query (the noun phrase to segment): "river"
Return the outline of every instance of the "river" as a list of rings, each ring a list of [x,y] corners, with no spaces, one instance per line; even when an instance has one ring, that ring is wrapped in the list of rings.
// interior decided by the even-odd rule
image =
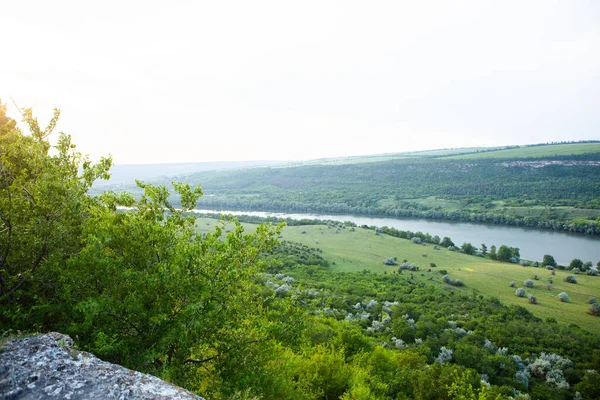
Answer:
[[[249,215],[263,217],[269,216],[273,217],[297,219],[311,219],[345,221],[351,221],[358,225],[381,226],[393,227],[399,230],[428,233],[432,235],[437,235],[441,238],[448,235],[459,247],[463,242],[468,242],[479,248],[483,242],[487,245],[488,249],[493,245],[505,245],[519,248],[521,257],[525,259],[541,261],[544,254],[551,254],[560,265],[568,265],[572,259],[578,258],[585,262],[592,261],[594,265],[600,260],[600,237],[580,234],[523,227],[483,224],[422,219],[404,219],[369,217],[349,215],[297,213],[284,213],[249,211],[238,211],[194,210],[199,213],[219,213],[237,215]]]

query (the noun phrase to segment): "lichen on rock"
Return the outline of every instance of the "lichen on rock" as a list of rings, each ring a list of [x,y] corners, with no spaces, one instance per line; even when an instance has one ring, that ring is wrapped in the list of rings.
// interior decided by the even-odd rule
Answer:
[[[121,366],[102,361],[92,354],[75,350],[71,337],[58,333],[49,333],[30,337],[11,340],[2,345],[0,352],[0,400],[8,400],[51,399],[55,398],[75,400],[84,399],[179,399],[183,400],[194,399],[204,400],[201,397],[150,375],[127,369]]]

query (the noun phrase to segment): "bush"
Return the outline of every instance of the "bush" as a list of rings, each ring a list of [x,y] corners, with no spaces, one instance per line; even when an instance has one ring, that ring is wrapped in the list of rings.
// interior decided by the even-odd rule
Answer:
[[[530,305],[531,304],[537,304],[537,298],[533,295],[529,294],[528,297]]]
[[[532,288],[534,285],[534,281],[530,279],[524,281],[524,286],[528,288]]]
[[[570,299],[567,293],[563,292],[562,292],[558,294],[559,299],[563,302],[570,302]]]
[[[436,263],[430,263],[430,267],[433,268],[437,267]]]
[[[521,288],[517,288],[519,289],[516,289],[515,294],[517,297],[525,297],[526,292],[525,289]]]
[[[597,301],[596,297],[592,296],[590,296],[588,300],[588,303],[591,304],[596,304],[597,302]]]
[[[600,315],[600,304],[596,303],[593,304],[592,303],[589,309],[589,313],[592,315]]]
[[[515,281],[511,281],[509,285],[511,286],[509,287],[515,287],[516,286],[516,282]]]
[[[464,284],[463,282],[459,280],[455,280],[451,278],[448,274],[445,274],[442,279],[444,282],[453,286],[464,286]]]
[[[395,265],[397,264],[396,260],[392,257],[384,259],[384,264],[387,265],[391,265],[389,266]]]
[[[581,270],[578,268],[574,268],[570,271],[574,274],[578,274],[581,273]]]
[[[417,244],[421,244],[422,241],[420,237],[412,237],[411,239],[412,243]]]
[[[577,280],[576,280],[575,276],[571,275],[567,275],[569,276],[565,277],[565,281],[569,283],[576,284],[577,284]]]

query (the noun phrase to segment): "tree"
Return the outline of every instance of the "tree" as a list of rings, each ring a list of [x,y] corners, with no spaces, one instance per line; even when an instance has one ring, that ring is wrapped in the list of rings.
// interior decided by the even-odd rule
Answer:
[[[483,242],[481,245],[481,252],[485,258],[486,254],[487,256],[487,247]]]
[[[557,265],[557,264],[553,256],[546,254],[543,257],[542,266],[549,266],[556,267]]]
[[[576,268],[580,270],[583,268],[583,264],[582,260],[575,258],[570,263],[569,267],[572,269]]]
[[[502,244],[498,250],[497,257],[497,259],[501,261],[508,261],[513,257],[513,253],[511,249],[507,246],[503,245]]]
[[[494,245],[492,245],[490,249],[490,257],[492,260],[496,260],[497,259],[496,246]]]
[[[444,237],[441,242],[440,245],[444,247],[446,247],[455,246],[455,245],[449,237]]]
[[[70,136],[60,132],[56,146],[51,145],[48,138],[55,128],[60,112],[55,109],[53,118],[45,129],[41,129],[30,109],[23,110],[23,121],[29,126],[30,134],[26,135],[16,127],[15,121],[6,116],[6,107],[0,104],[0,250],[0,320],[11,321],[12,327],[18,327],[21,322],[31,326],[27,319],[32,312],[43,313],[54,307],[53,303],[60,291],[57,279],[66,260],[81,248],[82,224],[96,201],[86,194],[96,178],[107,178],[112,159],[104,157],[96,166],[76,151]]]
[[[474,254],[475,250],[476,250],[474,246],[470,243],[466,243],[466,242],[462,244],[461,248],[464,252],[465,253],[470,255]]]

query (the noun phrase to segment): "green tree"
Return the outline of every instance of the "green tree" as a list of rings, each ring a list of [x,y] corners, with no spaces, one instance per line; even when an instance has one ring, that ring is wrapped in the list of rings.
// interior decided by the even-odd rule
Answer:
[[[470,243],[465,242],[465,243],[462,244],[461,248],[464,252],[465,253],[470,255],[474,254],[475,250],[476,250],[474,246]]]
[[[487,250],[488,250],[486,245],[483,242],[481,245],[481,251],[484,257],[487,255]]]
[[[454,244],[450,238],[448,237],[444,237],[441,242],[440,245],[444,247],[447,247],[454,246]]]
[[[545,266],[551,266],[556,267],[557,265],[557,264],[553,256],[546,254],[543,257],[542,265]]]
[[[497,259],[501,261],[509,261],[512,256],[513,258],[513,252],[510,247],[503,245],[502,244],[498,250],[497,257]]]
[[[29,126],[30,134],[26,135],[16,127],[15,121],[6,116],[6,106],[0,106],[0,305],[0,320],[15,328],[45,328],[47,324],[42,323],[44,317],[40,316],[34,326],[29,318],[34,312],[45,316],[58,306],[55,301],[60,291],[57,279],[67,259],[78,252],[81,246],[82,224],[95,200],[86,195],[88,190],[96,178],[107,178],[112,159],[104,157],[96,166],[76,151],[70,136],[60,133],[54,149],[48,140],[55,127],[60,113],[57,109],[46,129],[41,129],[30,109],[23,110],[23,121]]]
[[[490,248],[490,257],[492,260],[496,260],[497,259],[496,246],[494,245],[493,244]]]
[[[582,268],[583,270],[583,264],[582,260],[576,258],[571,261],[569,266],[571,270],[572,269],[577,268],[581,270]]]

